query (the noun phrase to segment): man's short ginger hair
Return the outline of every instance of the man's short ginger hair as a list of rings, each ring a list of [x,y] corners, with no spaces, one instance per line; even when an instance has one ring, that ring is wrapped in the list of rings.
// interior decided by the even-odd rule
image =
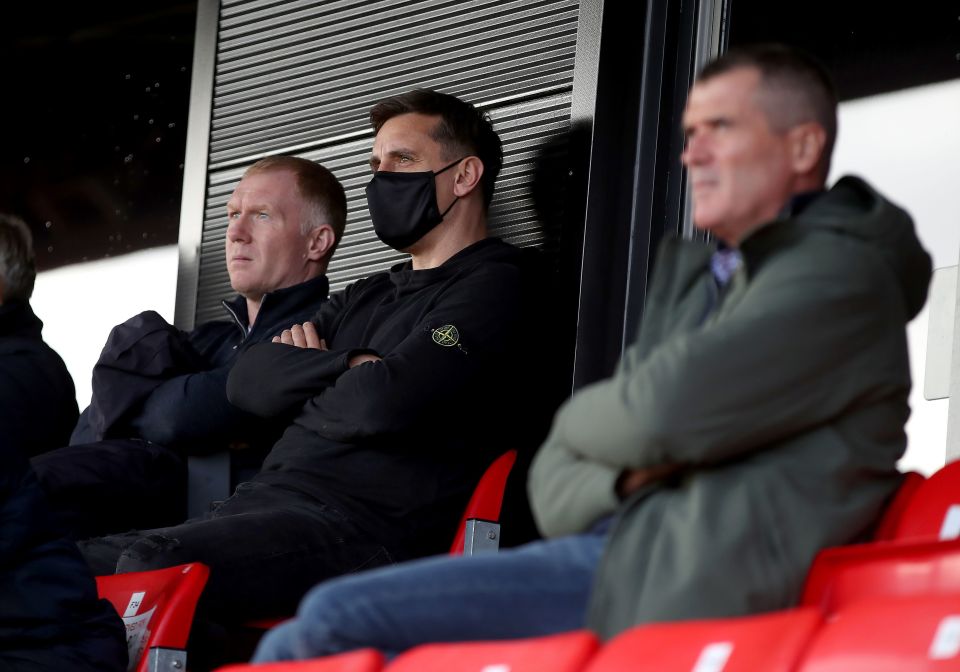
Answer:
[[[380,101],[371,109],[370,116],[371,125],[376,133],[391,118],[410,113],[441,117],[430,135],[442,148],[442,157],[451,162],[467,155],[477,156],[481,161],[484,168],[481,183],[484,205],[488,207],[493,197],[496,179],[503,165],[503,153],[501,140],[496,132],[488,115],[470,104],[454,96],[427,89],[416,89],[407,93],[390,97]]]
[[[277,155],[260,159],[244,172],[244,176],[252,174],[276,171],[290,171],[296,176],[298,191],[306,206],[300,224],[301,234],[305,234],[327,223],[332,228],[335,236],[334,244],[329,251],[327,257],[332,255],[340,241],[345,230],[347,205],[345,192],[343,186],[331,172],[319,163],[299,157],[284,155]]]
[[[825,180],[829,172],[830,162],[837,135],[837,95],[835,86],[826,68],[812,55],[793,47],[777,44],[753,44],[733,48],[704,67],[696,81],[704,81],[742,68],[753,68],[760,72],[760,104],[772,129],[777,132],[783,132],[801,123],[814,122],[821,126],[827,135],[820,162],[821,177]]]
[[[0,213],[0,302],[19,301],[27,302],[32,295],[36,276],[35,258],[32,235],[26,223],[16,216]]]

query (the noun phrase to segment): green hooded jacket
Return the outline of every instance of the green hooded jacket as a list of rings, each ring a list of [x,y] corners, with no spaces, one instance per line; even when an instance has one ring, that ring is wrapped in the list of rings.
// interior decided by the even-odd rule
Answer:
[[[613,377],[580,390],[560,410],[531,470],[529,489],[536,520],[547,537],[583,532],[600,517],[617,512],[595,582],[588,624],[606,638],[634,625],[647,622],[742,615],[787,607],[797,602],[811,561],[821,548],[852,542],[867,533],[900,480],[895,464],[904,451],[910,382],[905,326],[924,304],[931,271],[930,259],[916,238],[910,217],[858,178],[846,177],[792,218],[775,221],[755,231],[739,246],[744,261],[720,297],[708,268],[714,245],[670,239],[661,246],[637,341],[626,350]],[[676,474],[619,502],[614,492],[615,479],[625,469],[663,466],[677,465]]]

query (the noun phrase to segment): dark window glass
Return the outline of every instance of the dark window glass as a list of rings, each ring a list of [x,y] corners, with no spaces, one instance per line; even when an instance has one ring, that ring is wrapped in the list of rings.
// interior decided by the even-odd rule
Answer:
[[[28,2],[4,8],[4,63],[0,77],[5,94],[2,107],[3,149],[0,153],[0,211],[16,213],[29,222],[35,234],[39,270],[125,253],[148,247],[172,244],[177,240],[196,3],[141,0],[134,2]]]

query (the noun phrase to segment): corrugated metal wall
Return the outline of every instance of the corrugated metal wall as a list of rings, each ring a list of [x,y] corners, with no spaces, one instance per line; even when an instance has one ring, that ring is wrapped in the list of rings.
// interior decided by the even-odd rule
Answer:
[[[366,113],[378,99],[418,87],[434,88],[458,96],[488,110],[504,142],[505,162],[491,211],[493,233],[515,244],[555,248],[555,233],[546,235],[536,217],[528,190],[537,149],[569,128],[578,14],[578,0],[505,1],[313,0],[224,0],[220,8],[205,206],[195,320],[222,319],[219,300],[231,293],[223,258],[226,199],[245,168],[260,157],[277,153],[295,154],[322,162],[346,185],[348,200],[348,229],[329,269],[333,290],[405,258],[377,241],[368,216],[363,188],[369,179],[368,159],[372,140]]]

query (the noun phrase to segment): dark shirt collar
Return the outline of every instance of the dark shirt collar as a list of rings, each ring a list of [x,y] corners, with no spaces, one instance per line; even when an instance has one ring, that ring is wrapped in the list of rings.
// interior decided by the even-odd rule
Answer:
[[[817,198],[826,192],[823,188],[799,193],[793,195],[779,213],[777,219],[782,220],[789,219],[797,216],[811,203]]]
[[[5,337],[16,336],[26,338],[40,338],[43,324],[33,312],[28,302],[11,301],[0,305],[0,336]]]

